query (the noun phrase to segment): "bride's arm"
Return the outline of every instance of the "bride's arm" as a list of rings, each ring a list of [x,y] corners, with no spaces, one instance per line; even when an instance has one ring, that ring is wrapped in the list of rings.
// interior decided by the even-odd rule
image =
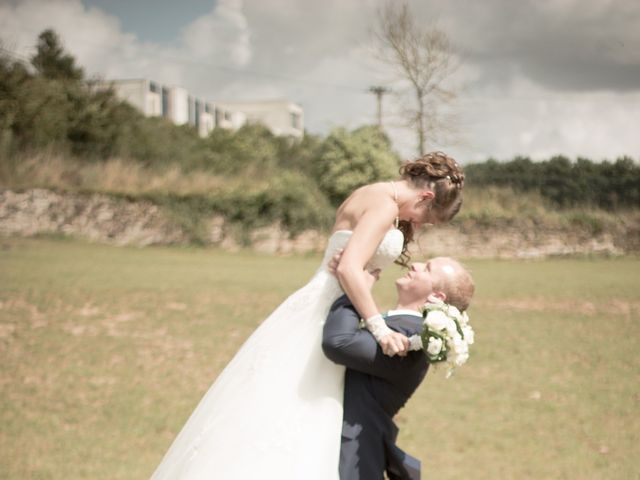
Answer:
[[[394,213],[391,208],[387,208],[388,212],[377,210],[368,209],[362,216],[355,227],[351,236],[345,248],[336,271],[337,276],[345,292],[357,310],[364,319],[379,313],[378,308],[371,294],[366,277],[365,266],[373,256],[377,248],[393,221]]]
[[[336,301],[332,306],[323,328],[322,348],[326,357],[335,363],[360,372],[382,378],[393,383],[398,378],[399,372],[403,371],[407,364],[398,358],[394,358],[381,354],[378,344],[368,332],[360,328],[360,316],[356,311],[347,297],[343,296]]]
[[[335,272],[343,289],[361,316],[365,319],[375,318],[380,313],[371,293],[365,271],[365,266],[372,257],[397,214],[397,206],[385,202],[367,210],[359,220],[343,253],[339,264]],[[383,336],[377,336],[384,353],[393,355],[400,352],[406,352],[408,342],[405,336],[385,329]]]

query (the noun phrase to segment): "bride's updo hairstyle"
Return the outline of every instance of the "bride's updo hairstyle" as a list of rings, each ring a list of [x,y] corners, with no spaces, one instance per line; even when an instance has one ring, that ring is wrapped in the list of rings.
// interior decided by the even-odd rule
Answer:
[[[417,188],[431,190],[435,194],[432,205],[433,213],[437,223],[445,223],[451,220],[459,211],[462,205],[462,192],[464,184],[464,173],[460,165],[451,157],[440,151],[428,153],[417,159],[406,163],[400,168],[401,177]],[[396,263],[407,267],[409,257],[406,246],[413,240],[413,225],[407,221],[399,221],[399,228],[404,234],[404,244],[402,254]]]

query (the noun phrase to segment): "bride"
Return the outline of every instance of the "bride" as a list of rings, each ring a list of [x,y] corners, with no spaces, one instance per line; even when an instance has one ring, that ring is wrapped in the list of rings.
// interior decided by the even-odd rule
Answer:
[[[364,270],[382,268],[397,259],[404,264],[407,258],[407,245],[412,239],[414,228],[449,221],[461,207],[464,176],[456,161],[441,152],[434,152],[406,164],[400,169],[401,179],[363,186],[352,193],[338,209],[335,224],[320,268],[306,285],[286,299],[251,335],[212,385],[186,423],[152,476],[153,480],[189,480],[212,479],[235,480],[263,479],[294,480],[337,480],[341,429],[344,367],[335,365],[324,356],[321,349],[322,326],[331,304],[342,293],[341,285],[386,353],[390,355],[401,353],[406,349],[406,337],[391,331],[387,328],[367,287]],[[337,270],[338,280],[325,267],[333,255],[342,248],[344,252]]]

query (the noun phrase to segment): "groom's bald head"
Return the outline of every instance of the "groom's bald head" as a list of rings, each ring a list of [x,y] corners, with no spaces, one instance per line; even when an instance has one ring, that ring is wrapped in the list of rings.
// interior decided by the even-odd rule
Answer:
[[[475,290],[475,285],[469,271],[461,264],[457,261],[449,257],[435,257],[432,262],[437,261],[441,272],[434,280],[433,291],[441,291],[446,297],[446,302],[462,311],[467,310],[469,306]]]
[[[419,306],[429,301],[443,300],[463,311],[468,308],[475,289],[471,275],[460,263],[450,257],[436,257],[424,263],[414,262],[410,265],[409,270],[406,274],[396,280],[396,287],[398,291],[398,300],[400,304]]]

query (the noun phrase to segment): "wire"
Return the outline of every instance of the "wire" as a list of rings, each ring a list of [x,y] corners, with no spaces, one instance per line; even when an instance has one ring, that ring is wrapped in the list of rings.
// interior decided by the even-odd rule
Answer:
[[[7,49],[1,46],[0,47],[0,51],[1,51],[14,58],[20,61],[21,62],[31,65],[31,59],[15,52]]]
[[[369,88],[359,87],[329,82],[302,79],[290,76],[257,70],[240,68],[222,65],[190,57],[172,55],[162,52],[157,52],[157,57],[181,63],[186,63],[209,67],[215,70],[229,72],[236,74],[276,79],[289,83],[293,83],[299,86],[306,85],[316,88],[330,88],[338,90],[344,90],[352,93],[371,94]],[[543,101],[558,103],[576,103],[576,104],[597,102],[605,103],[618,101],[614,98],[597,98],[592,97],[587,99],[565,96],[534,96],[520,97],[504,95],[505,96],[471,96],[467,97],[459,96],[457,100],[458,104],[470,104],[503,102],[530,102],[535,103]],[[13,57],[31,66],[31,60],[23,55],[0,46],[0,50]],[[640,102],[640,95],[636,98],[625,98],[623,101],[633,103]],[[104,45],[89,41],[84,43],[102,47]],[[34,49],[38,48],[34,45],[27,48]]]
[[[160,58],[170,60],[179,63],[188,63],[200,66],[206,66],[215,70],[230,72],[237,74],[247,75],[277,79],[290,83],[294,83],[298,85],[303,84],[319,88],[329,88],[345,90],[354,93],[369,93],[367,88],[341,84],[336,83],[302,79],[295,77],[256,70],[251,70],[228,66],[220,65],[209,61],[205,61],[193,57],[172,55],[164,52],[156,52],[155,55]],[[105,45],[85,40],[84,43],[99,47],[103,47]],[[4,51],[18,57],[20,55],[0,47]],[[37,48],[36,44],[26,47],[33,50]]]

